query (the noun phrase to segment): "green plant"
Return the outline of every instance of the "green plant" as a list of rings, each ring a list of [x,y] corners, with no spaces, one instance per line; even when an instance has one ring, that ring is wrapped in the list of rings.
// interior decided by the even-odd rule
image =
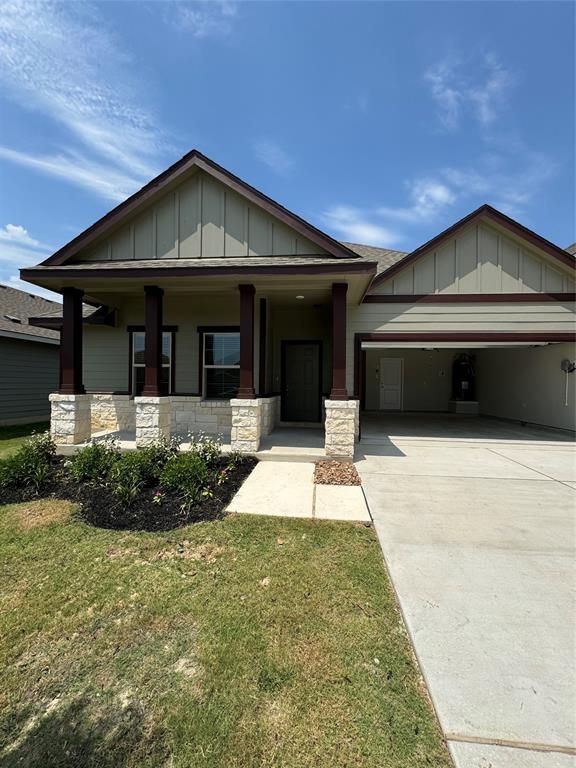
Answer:
[[[201,456],[193,452],[188,452],[171,458],[166,464],[160,476],[161,490],[171,492],[181,499],[182,509],[187,511],[198,498],[204,489],[208,474],[208,470],[206,462]]]
[[[151,470],[150,463],[150,457],[143,452],[137,451],[132,453],[128,453],[121,455],[114,465],[111,473],[110,480],[111,489],[114,495],[123,503],[127,505],[132,504],[148,482]]]
[[[70,475],[77,483],[89,483],[97,485],[106,485],[110,479],[114,468],[120,457],[120,453],[113,438],[93,443],[77,452],[72,459],[70,465]]]
[[[210,435],[203,432],[190,433],[190,453],[199,457],[209,466],[217,462],[221,456],[222,446],[222,439],[220,435],[216,436]]]
[[[142,468],[145,478],[147,484],[152,484],[157,482],[164,467],[169,460],[178,455],[180,442],[176,437],[168,438],[163,437],[150,445],[143,448],[138,449],[138,453],[142,458]]]
[[[48,479],[52,459],[55,453],[55,445],[48,432],[34,435],[21,446],[17,453],[5,459],[0,462],[0,488],[24,486],[33,486],[37,493]]]

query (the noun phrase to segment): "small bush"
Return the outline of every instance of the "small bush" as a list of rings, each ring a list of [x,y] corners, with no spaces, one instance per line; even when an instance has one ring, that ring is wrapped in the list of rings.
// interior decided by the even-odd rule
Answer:
[[[166,464],[160,476],[160,486],[162,490],[175,494],[181,501],[182,509],[189,510],[192,505],[201,495],[205,487],[208,476],[208,468],[205,460],[196,453],[190,452],[173,457]]]
[[[110,484],[113,494],[123,503],[129,506],[135,501],[139,494],[150,481],[150,477],[154,470],[149,457],[146,453],[138,451],[124,454],[114,463],[110,478]]]
[[[178,455],[179,451],[179,440],[176,438],[161,438],[161,439],[146,447],[137,450],[142,459],[141,467],[145,477],[146,483],[151,484],[158,482],[163,469],[169,460]]]
[[[190,453],[195,455],[202,459],[209,467],[214,464],[221,458],[222,444],[222,439],[220,435],[216,436],[209,435],[202,432],[189,434],[190,440]]]
[[[52,460],[55,453],[55,445],[48,432],[33,436],[22,445],[16,454],[8,457],[0,462],[0,488],[32,486],[37,493],[45,484],[49,476]]]
[[[88,446],[78,451],[71,460],[70,467],[70,475],[77,483],[86,483],[98,485],[106,485],[110,479],[114,468],[120,457],[120,453],[113,439],[97,442],[93,442]]]

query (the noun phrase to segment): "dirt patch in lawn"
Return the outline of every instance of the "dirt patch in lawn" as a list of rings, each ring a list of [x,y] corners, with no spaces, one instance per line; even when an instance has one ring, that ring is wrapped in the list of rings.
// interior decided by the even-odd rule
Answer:
[[[361,485],[361,481],[353,462],[324,461],[320,461],[315,464],[314,481],[317,484],[340,485],[357,486]]]
[[[16,506],[11,512],[12,517],[21,529],[27,530],[62,522],[69,518],[74,508],[74,504],[55,499],[41,499]]]

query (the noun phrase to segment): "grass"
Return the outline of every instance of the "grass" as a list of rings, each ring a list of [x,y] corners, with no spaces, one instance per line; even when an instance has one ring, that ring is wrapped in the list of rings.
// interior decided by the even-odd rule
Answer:
[[[93,768],[324,768],[413,768],[451,765],[410,650],[372,528],[352,524],[237,516],[161,534],[118,532],[93,528],[75,519],[71,505],[55,500],[0,507],[0,746],[0,767]]]
[[[39,422],[31,424],[19,425],[0,427],[0,459],[15,452],[28,437],[35,432],[42,432],[48,430],[50,426],[48,422]]]

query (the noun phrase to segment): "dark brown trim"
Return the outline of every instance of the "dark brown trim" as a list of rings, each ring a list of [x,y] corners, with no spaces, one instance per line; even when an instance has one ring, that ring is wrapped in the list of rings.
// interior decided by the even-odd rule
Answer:
[[[346,349],[347,315],[346,299],[348,287],[347,283],[333,283],[332,288],[332,382],[329,399],[334,400],[348,400],[348,395],[346,385]]]
[[[145,332],[145,325],[127,325],[126,330],[131,333],[136,332]],[[179,328],[177,325],[162,325],[162,332],[169,332],[173,333],[178,332]]]
[[[163,309],[163,289],[154,285],[148,285],[143,287],[145,292],[145,377],[142,397],[159,397],[162,393],[161,382],[162,362],[162,337],[163,325],[162,321]]]
[[[255,289],[253,284],[239,284],[240,296],[240,384],[237,396],[240,399],[251,399],[255,398],[254,381],[254,303]]]
[[[323,342],[320,340],[307,340],[281,340],[281,390],[280,395],[281,399],[280,408],[282,421],[287,421],[285,410],[286,376],[286,347],[289,345],[313,345],[318,347],[319,366],[318,387],[318,404],[317,415],[315,421],[319,423],[322,419],[322,404],[323,360]]]
[[[63,319],[61,335],[61,355],[60,394],[84,394],[85,390],[82,379],[82,344],[83,340],[82,315],[82,308],[83,290],[71,287],[63,288]]]
[[[133,364],[133,333],[129,329],[128,336],[129,341],[128,344],[128,386],[129,392],[133,397],[134,395]]]
[[[484,217],[502,226],[546,253],[564,265],[576,270],[576,259],[561,248],[552,243],[489,205],[484,204],[404,257],[375,278],[372,285],[374,287],[389,279],[430,251],[434,249],[461,229],[476,220]]]
[[[357,254],[301,218],[194,149],[152,180],[129,198],[117,206],[46,260],[42,264],[58,265],[66,261],[117,225],[126,217],[142,205],[150,201],[169,185],[174,183],[195,167],[203,171],[254,204],[290,227],[336,257],[351,258],[359,258]]]
[[[262,397],[266,391],[266,359],[267,337],[267,298],[260,298],[259,305],[259,376],[258,389],[259,397]]]
[[[82,321],[84,325],[94,325],[115,327],[116,323],[116,317],[117,313],[115,309],[111,309],[105,306],[101,306],[98,310],[88,317],[84,317]],[[63,322],[63,317],[47,317],[39,316],[28,318],[28,323],[36,327],[40,327],[53,330],[60,330]]]
[[[243,275],[247,276],[302,275],[318,274],[329,275],[352,274],[376,274],[376,262],[350,262],[342,263],[336,259],[334,265],[282,265],[232,267],[228,266],[216,267],[132,267],[120,269],[97,267],[93,269],[76,269],[72,267],[60,267],[52,269],[34,268],[21,270],[21,278],[28,281],[52,279],[85,278],[90,280],[104,278],[150,278],[159,279],[177,277],[223,277]]]
[[[361,363],[362,343],[367,341],[394,342],[421,342],[424,347],[435,341],[461,341],[465,347],[465,342],[519,342],[523,343],[560,342],[576,342],[576,332],[571,333],[565,332],[442,332],[420,333],[395,333],[380,332],[376,333],[355,333],[354,338],[354,394],[356,398],[360,397],[365,383],[362,377],[362,367]]]
[[[237,326],[232,326],[205,325],[196,327],[199,337],[198,378],[198,395],[202,398],[204,391],[204,333],[239,333],[241,327]]]
[[[174,390],[175,385],[176,365],[176,333],[178,330],[178,326],[162,326],[162,334],[166,333],[170,333],[171,337],[170,374],[169,390],[168,395],[177,394]],[[134,367],[133,360],[133,334],[139,332],[145,333],[145,326],[130,325],[126,328],[129,337],[128,356],[128,378],[129,394],[134,395],[133,387],[134,383],[133,378],[133,371]],[[123,394],[121,391],[115,394]]]
[[[576,293],[501,293],[498,294],[371,294],[364,297],[363,303],[436,303],[440,304],[459,303],[528,303],[563,302],[576,302]]]

